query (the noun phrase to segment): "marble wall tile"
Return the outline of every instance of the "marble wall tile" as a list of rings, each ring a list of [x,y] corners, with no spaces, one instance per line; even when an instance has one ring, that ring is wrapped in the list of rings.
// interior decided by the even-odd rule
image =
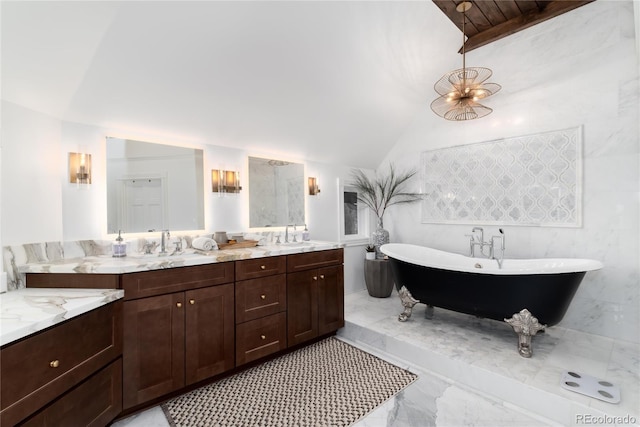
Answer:
[[[496,80],[504,89],[489,101],[494,111],[489,117],[467,123],[447,124],[427,110],[418,116],[390,152],[386,160],[394,162],[399,167],[417,166],[417,155],[423,151],[577,126],[583,126],[583,226],[572,230],[550,227],[505,227],[507,239],[506,258],[575,257],[597,259],[604,263],[605,269],[586,275],[561,325],[573,329],[636,342],[640,341],[640,228],[640,169],[640,131],[638,121],[640,106],[639,70],[633,15],[633,1],[592,2],[568,13],[470,52],[468,62],[492,67]],[[471,227],[448,224],[419,224],[413,207],[402,207],[389,212],[391,221],[384,220],[394,241],[418,244],[459,253],[469,251],[463,234],[468,234]],[[589,35],[582,30],[589,27]]]

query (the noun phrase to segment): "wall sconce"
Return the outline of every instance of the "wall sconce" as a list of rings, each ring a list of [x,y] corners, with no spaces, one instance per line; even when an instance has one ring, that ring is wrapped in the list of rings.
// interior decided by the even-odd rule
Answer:
[[[239,182],[239,172],[235,171],[217,170],[211,170],[212,188],[212,192],[225,193],[239,193],[242,188]]]
[[[69,182],[79,184],[91,184],[91,155],[83,153],[69,153]]]
[[[321,191],[318,186],[316,177],[309,177],[308,179],[309,195],[317,195]]]

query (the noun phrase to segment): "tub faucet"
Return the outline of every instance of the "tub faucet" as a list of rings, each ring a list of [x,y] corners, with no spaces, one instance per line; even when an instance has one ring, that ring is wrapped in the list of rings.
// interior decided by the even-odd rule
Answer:
[[[481,232],[480,233],[479,243],[484,241],[484,236],[483,238],[484,232],[484,231],[482,227],[474,227],[472,230],[472,237],[474,237],[474,233],[477,231]],[[478,237],[476,236],[475,236],[476,238]]]
[[[484,242],[484,231],[482,227],[474,227],[470,235],[466,235],[470,238],[470,257],[475,257],[475,247],[480,245],[480,251],[484,256],[483,248],[487,243]],[[479,236],[474,233],[479,232]]]
[[[162,230],[161,241],[161,249],[159,253],[160,254],[167,254],[166,246],[169,241],[170,237],[170,233],[168,229],[166,230]]]
[[[503,259],[504,261],[505,243],[505,236],[504,232],[501,227],[499,230],[500,236],[492,236],[491,241],[490,252],[490,258],[496,260],[498,264],[499,269],[502,269]],[[497,258],[495,255],[495,251],[496,247],[495,243],[495,239],[500,239],[500,257]]]

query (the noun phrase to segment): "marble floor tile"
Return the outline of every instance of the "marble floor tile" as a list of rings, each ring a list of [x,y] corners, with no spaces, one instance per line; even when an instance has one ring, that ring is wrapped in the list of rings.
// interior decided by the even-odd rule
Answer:
[[[472,424],[477,425],[493,424],[502,425],[499,408],[512,406],[522,413],[532,416],[534,425],[538,416],[543,416],[543,423],[575,424],[577,415],[590,415],[630,416],[636,426],[640,421],[640,345],[553,326],[533,338],[533,358],[521,358],[517,352],[517,338],[509,326],[501,322],[479,318],[436,308],[432,319],[424,317],[425,305],[419,304],[414,307],[412,317],[405,323],[393,319],[403,310],[396,292],[388,299],[371,298],[365,291],[345,296],[345,318],[347,325],[338,335],[358,342],[362,341],[374,347],[386,337],[385,346],[380,348],[396,357],[406,356],[411,362],[433,374],[441,375],[456,384],[465,386],[481,396],[499,403],[481,411],[477,405],[475,411],[484,414]],[[574,370],[609,381],[620,387],[622,398],[620,404],[613,404],[564,389],[560,383],[563,371]],[[440,405],[436,425],[448,425],[448,408]],[[375,317],[361,322],[366,313],[358,311],[361,306],[377,312]],[[382,318],[382,307],[391,314]],[[468,425],[466,418],[461,425]]]
[[[163,411],[160,406],[156,406],[118,421],[112,424],[112,427],[171,427],[165,416]]]

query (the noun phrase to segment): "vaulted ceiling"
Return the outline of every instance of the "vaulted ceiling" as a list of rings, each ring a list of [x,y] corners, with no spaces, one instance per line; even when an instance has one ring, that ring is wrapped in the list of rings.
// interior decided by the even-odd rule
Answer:
[[[158,139],[213,144],[349,166],[376,168],[416,115],[427,110],[434,96],[433,83],[459,62],[460,30],[447,17],[455,3],[423,1],[51,1],[1,1],[1,83],[3,100],[70,122],[75,122],[117,130],[119,136],[157,135]],[[499,1],[476,2],[480,6],[469,15],[479,37],[490,31],[507,34],[514,27],[508,22],[519,19],[531,23],[566,1]],[[497,7],[508,20],[503,23],[494,22]]]

